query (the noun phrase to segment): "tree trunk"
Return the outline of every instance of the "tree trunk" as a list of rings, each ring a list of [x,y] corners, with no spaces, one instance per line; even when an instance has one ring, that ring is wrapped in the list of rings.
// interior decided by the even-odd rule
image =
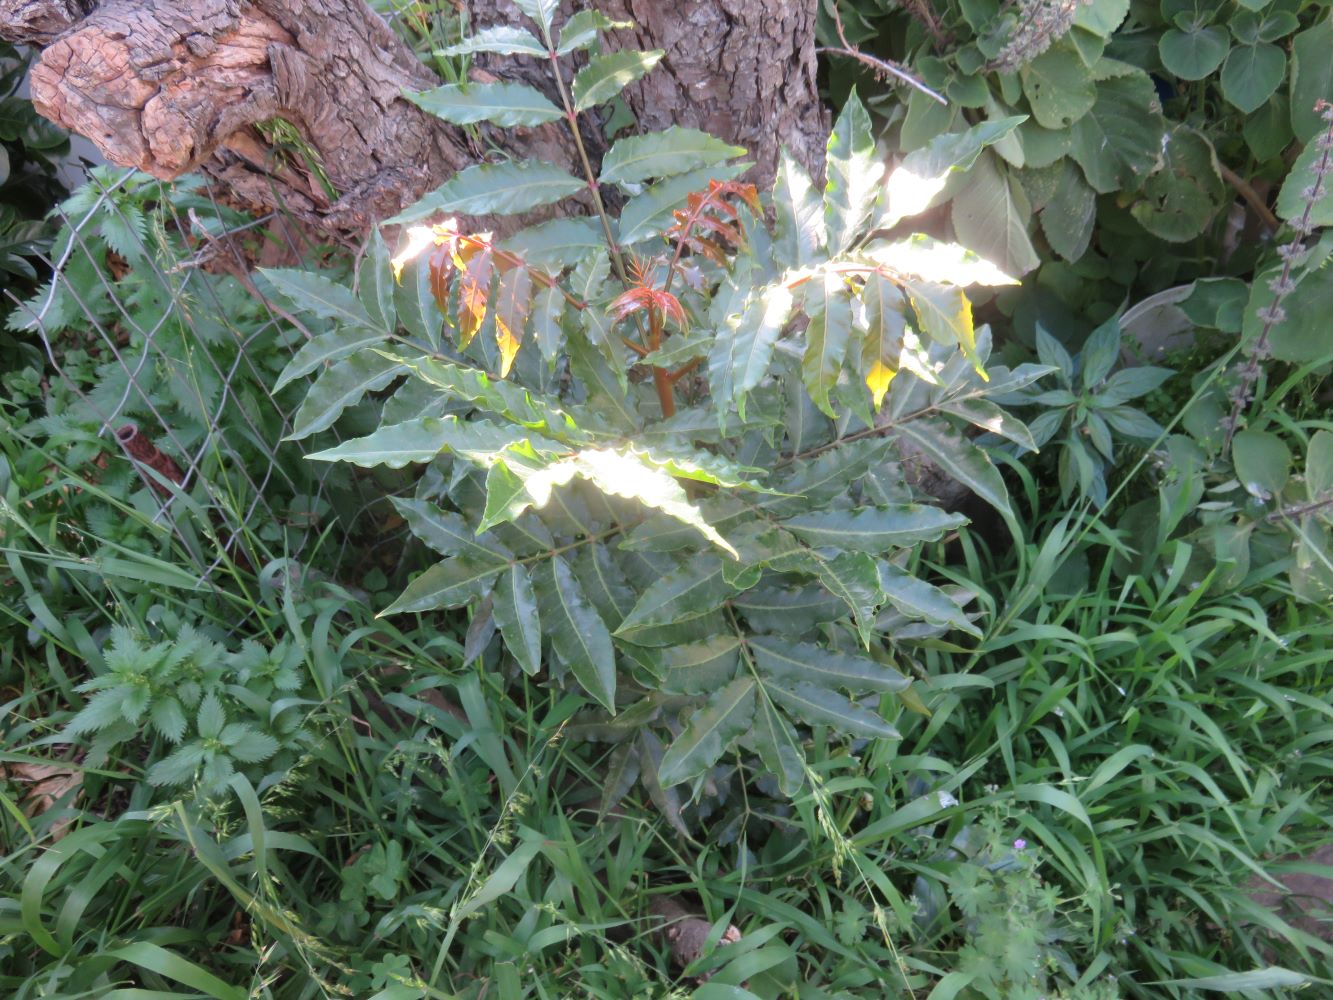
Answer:
[[[34,104],[45,117],[90,139],[111,163],[136,167],[165,180],[201,168],[232,202],[253,211],[284,210],[332,235],[356,233],[413,201],[483,154],[464,132],[429,117],[401,97],[402,89],[421,90],[439,84],[433,74],[362,0],[0,0],[0,38],[45,47],[30,77]],[[599,7],[612,18],[637,22],[612,40],[612,47],[663,48],[667,55],[655,71],[627,92],[627,101],[645,131],[675,124],[697,127],[748,148],[756,161],[754,181],[770,184],[780,144],[815,173],[821,173],[825,122],[815,85],[814,0],[601,0]],[[574,167],[570,145],[557,123],[530,130],[484,133],[506,151]],[[478,65],[499,76],[534,78],[549,72],[544,60],[519,58]],[[477,26],[520,17],[508,0],[473,0],[470,23]]]

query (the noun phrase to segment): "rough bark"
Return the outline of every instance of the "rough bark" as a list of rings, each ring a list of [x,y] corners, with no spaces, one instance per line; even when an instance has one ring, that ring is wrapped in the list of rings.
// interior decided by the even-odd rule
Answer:
[[[198,168],[211,176],[234,202],[253,210],[282,209],[329,232],[356,232],[407,204],[483,154],[463,131],[439,123],[402,98],[402,89],[426,89],[439,81],[361,0],[0,0],[0,38],[46,46],[31,75],[34,104],[43,115],[93,141],[108,160],[169,179]],[[663,48],[668,53],[661,66],[626,95],[644,130],[690,124],[749,147],[756,160],[756,181],[770,180],[780,142],[819,173],[824,125],[814,81],[814,0],[602,0],[599,6],[611,16],[638,22],[612,44]],[[558,124],[521,132],[486,134],[485,139],[512,153],[574,166]],[[470,23],[480,25],[519,17],[509,0],[474,0]],[[518,60],[494,67],[497,75],[535,76],[547,71],[542,60]],[[271,122],[293,125],[301,140],[275,144]]]

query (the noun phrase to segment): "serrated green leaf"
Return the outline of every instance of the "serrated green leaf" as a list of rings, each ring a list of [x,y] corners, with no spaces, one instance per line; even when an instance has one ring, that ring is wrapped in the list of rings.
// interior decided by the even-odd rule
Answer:
[[[806,334],[806,344],[802,359],[802,378],[810,397],[821,411],[831,417],[835,415],[828,395],[838,379],[850,344],[852,328],[851,296],[841,275],[831,270],[824,273],[822,287],[809,289],[806,298],[806,309],[809,319]]]
[[[709,180],[725,181],[738,176],[750,167],[749,163],[729,164],[723,163],[697,170],[661,181],[626,202],[618,221],[618,242],[626,246],[660,235],[673,223],[673,212],[686,204],[689,194],[707,189]]]
[[[903,276],[914,276],[931,282],[965,286],[976,284],[991,285],[1011,285],[1019,282],[974,252],[958,244],[941,242],[922,234],[914,234],[908,238],[892,242],[877,242],[867,247],[863,253],[866,258]]]
[[[1269,42],[1250,45],[1236,45],[1228,54],[1220,75],[1220,84],[1223,96],[1234,106],[1247,113],[1255,111],[1269,99],[1282,83],[1286,75],[1286,53],[1279,47]]]
[[[916,420],[901,425],[900,433],[925,453],[928,458],[954,479],[966,486],[1012,522],[1013,516],[1003,478],[989,457],[980,449],[948,425],[926,420]]]
[[[495,578],[506,568],[504,563],[491,560],[478,560],[466,555],[447,559],[433,565],[413,580],[394,602],[380,613],[381,617],[393,614],[419,612],[444,608],[462,607],[472,600],[486,596],[490,591]]]
[[[521,230],[500,242],[499,247],[519,254],[531,266],[552,272],[576,265],[593,254],[606,252],[605,238],[596,220],[586,217],[555,219]]]
[[[550,558],[541,598],[542,618],[551,640],[556,656],[573,674],[586,691],[609,711],[615,712],[616,670],[615,654],[610,634],[565,561],[558,555]]]
[[[969,170],[986,147],[1002,141],[1027,120],[1027,116],[1010,116],[980,123],[961,133],[947,133],[937,136],[926,146],[910,153],[890,173],[881,199],[882,207],[873,224],[874,229],[889,229],[903,219],[923,212],[935,204],[952,173]]]
[[[1063,129],[1069,127],[1091,109],[1096,99],[1096,87],[1089,69],[1073,45],[1062,41],[1057,43],[1028,63],[1020,71],[1023,91],[1039,125],[1049,129]]]
[[[625,635],[646,627],[681,622],[707,614],[717,608],[738,590],[724,579],[722,559],[712,553],[704,553],[690,559],[651,584],[644,590],[634,608],[617,629],[617,635]]]
[[[876,714],[851,701],[840,693],[805,682],[799,682],[789,686],[777,685],[765,686],[772,697],[798,718],[811,725],[828,725],[838,732],[857,737],[900,739],[899,731]]]
[[[958,241],[994,264],[1005,274],[1021,276],[1034,268],[1041,262],[1026,231],[1032,210],[1020,185],[996,166],[991,153],[984,153],[970,173],[967,182],[954,198],[951,216]]]
[[[436,50],[435,55],[445,58],[455,58],[459,56],[481,53],[508,55],[520,54],[548,57],[548,49],[529,32],[519,27],[506,25],[494,25],[482,29],[463,41],[440,50]]]
[[[824,193],[824,217],[830,254],[836,254],[848,249],[863,230],[873,208],[884,167],[877,155],[869,116],[854,88],[848,97],[828,139],[826,161],[827,180]]]
[[[776,709],[766,695],[759,698],[753,721],[752,742],[765,767],[778,781],[780,792],[791,797],[799,792],[805,781],[806,761],[791,725]]]
[[[552,26],[552,20],[559,7],[559,0],[514,0],[514,4],[525,14],[540,26],[546,36]]]
[[[1094,226],[1096,211],[1096,195],[1072,161],[1064,158],[1061,162],[1055,190],[1039,214],[1040,224],[1052,249],[1067,261],[1074,262],[1081,258],[1089,246]]]
[[[364,352],[340,360],[324,371],[315,381],[294,418],[293,429],[287,440],[299,440],[330,427],[346,408],[359,402],[367,393],[384,388],[406,370],[401,360],[375,352]]]
[[[394,281],[389,251],[379,231],[376,227],[371,233],[369,246],[357,269],[357,293],[362,306],[378,328],[387,331],[395,331],[397,327],[396,303],[394,297]]]
[[[830,559],[811,554],[811,564],[826,589],[850,608],[859,634],[864,644],[868,645],[873,628],[875,612],[884,599],[880,583],[880,576],[876,561],[871,556],[861,553],[846,553]]]
[[[782,526],[812,546],[875,554],[925,541],[937,541],[945,532],[967,524],[967,518],[932,506],[911,504],[881,507],[864,507],[848,510],[823,510],[788,518]]]
[[[827,241],[822,200],[809,175],[784,146],[780,153],[773,191],[773,203],[775,215],[775,232],[774,243],[779,259],[792,265],[807,265],[815,262]]]
[[[768,372],[775,344],[792,313],[794,301],[791,291],[781,282],[760,289],[746,304],[742,312],[725,318],[717,327],[709,356],[708,370],[710,385],[715,403],[720,409],[738,405],[740,414],[744,417],[744,396],[756,387]]]
[[[197,713],[196,726],[199,736],[205,739],[213,739],[218,737],[226,723],[226,713],[220,701],[215,694],[210,692],[202,699]]]
[[[452,398],[462,400],[535,431],[541,431],[560,440],[578,442],[586,439],[570,409],[558,400],[540,395],[512,383],[494,379],[484,370],[425,357],[403,361],[404,365],[417,376],[445,391]]]
[[[952,627],[979,638],[982,634],[979,629],[966,618],[961,609],[944,591],[925,581],[885,563],[879,567],[881,586],[887,599],[900,612],[909,618]]]
[[[442,556],[466,555],[478,561],[510,562],[513,558],[513,553],[488,533],[480,534],[459,515],[422,500],[393,497],[392,502],[396,510],[406,521],[413,534]]]
[[[743,616],[747,624],[756,631],[781,633],[790,636],[800,635],[817,625],[834,621],[844,613],[842,603],[820,587],[805,585],[791,588],[756,587],[733,599],[732,607]]]
[[[308,459],[320,461],[345,461],[365,467],[384,465],[390,468],[401,468],[410,463],[428,462],[445,450],[484,464],[490,456],[520,442],[528,441],[533,435],[519,428],[475,419],[464,421],[453,415],[442,418],[428,417],[382,427],[368,436],[347,441],[333,448],[308,455]]]
[[[970,300],[960,288],[914,281],[906,283],[905,288],[918,320],[920,329],[935,341],[946,346],[957,345],[972,362],[978,372],[982,371],[976,343],[976,336]]]
[[[347,288],[321,275],[300,269],[287,269],[267,268],[260,271],[277,293],[297,308],[351,327],[372,330],[385,334],[391,333],[392,329],[377,325],[354,294]]]
[[[945,402],[941,408],[946,412],[961,417],[980,429],[996,434],[1016,443],[1029,452],[1037,451],[1038,447],[1026,425],[997,405],[989,400],[967,397]]]
[[[711,768],[736,739],[748,731],[755,707],[755,683],[752,678],[744,677],[735,680],[714,694],[705,706],[692,715],[681,735],[667,748],[658,771],[659,782],[668,787],[694,778]]]
[[[387,335],[380,331],[358,326],[341,326],[333,331],[315,336],[304,344],[292,357],[275,382],[273,391],[277,392],[294,380],[332,363],[384,342]]]
[[[775,636],[752,636],[747,642],[757,668],[762,674],[784,683],[808,682],[824,688],[841,688],[857,693],[869,691],[897,692],[909,687],[910,680],[894,669],[869,658],[806,643],[794,643]]]
[[[590,48],[595,46],[602,31],[633,28],[633,21],[615,21],[595,9],[578,11],[565,22],[561,29],[557,51],[557,55],[565,55],[581,48]]]
[[[673,126],[663,131],[625,137],[616,141],[603,159],[599,184],[633,184],[656,178],[674,176],[745,155],[744,147],[730,145],[704,132],[693,129]]]
[[[1191,24],[1187,30],[1170,26],[1158,39],[1158,50],[1163,66],[1174,75],[1184,80],[1194,81],[1204,79],[1216,71],[1226,57],[1230,47],[1231,39],[1225,27],[1218,25]]]
[[[740,641],[733,635],[717,635],[703,640],[671,646],[663,650],[660,668],[662,689],[667,692],[691,695],[704,694],[717,690],[735,677],[740,655]]]
[[[541,666],[541,621],[538,603],[528,570],[521,562],[514,562],[499,580],[493,592],[493,613],[496,625],[500,630],[506,646],[524,671],[531,676],[539,673]]]
[[[661,50],[638,51],[624,50],[608,54],[593,56],[576,75],[572,84],[572,94],[576,111],[583,111],[609,100],[630,84],[642,78],[660,61],[664,54]]]
[[[435,214],[452,215],[517,214],[559,201],[584,189],[586,185],[559,167],[540,161],[512,161],[498,164],[479,164],[465,168],[439,187],[399,214],[385,221],[386,225],[398,225],[417,221]]]
[[[535,88],[520,83],[496,82],[486,83],[448,84],[423,92],[404,91],[404,96],[411,102],[437,118],[456,125],[463,125],[486,121],[502,127],[534,127],[563,117],[563,112]]]
[[[406,268],[402,279],[393,290],[397,314],[400,320],[412,336],[418,338],[419,346],[432,351],[439,351],[444,317],[439,310],[431,290],[429,268],[425,260],[420,258]]]
[[[1100,193],[1109,193],[1119,189],[1136,190],[1144,179],[1158,164],[1165,125],[1155,87],[1149,75],[1137,69],[1123,75],[1101,81],[1097,88],[1097,99],[1090,111],[1072,126],[1070,155],[1077,161],[1090,185]]]

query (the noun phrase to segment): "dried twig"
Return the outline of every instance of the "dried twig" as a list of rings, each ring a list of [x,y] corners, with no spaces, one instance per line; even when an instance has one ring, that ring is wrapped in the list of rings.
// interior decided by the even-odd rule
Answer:
[[[836,2],[829,6],[842,47],[820,47],[816,51],[821,53],[839,55],[854,59],[869,67],[879,79],[890,76],[913,87],[944,105],[949,104],[945,98],[912,75],[908,71],[894,63],[862,52],[851,44],[847,38],[839,10]],[[934,35],[938,30],[938,25],[927,22],[927,27]]]

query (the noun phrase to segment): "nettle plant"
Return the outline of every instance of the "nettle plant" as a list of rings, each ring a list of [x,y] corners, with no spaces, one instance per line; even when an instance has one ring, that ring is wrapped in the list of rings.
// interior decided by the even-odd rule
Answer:
[[[393,501],[413,533],[441,555],[383,614],[472,607],[472,636],[499,634],[511,662],[558,685],[576,684],[602,707],[582,732],[625,741],[610,787],[642,780],[659,803],[681,782],[700,781],[738,746],[753,752],[784,793],[795,793],[807,779],[800,726],[825,726],[854,737],[897,737],[891,718],[914,699],[904,667],[911,643],[955,630],[978,635],[960,596],[909,572],[915,547],[959,528],[965,518],[916,500],[904,479],[899,446],[906,443],[1011,517],[1004,484],[992,461],[959,428],[971,423],[1032,447],[1027,429],[986,397],[1027,386],[1047,368],[988,369],[989,334],[974,327],[965,285],[1011,281],[974,253],[921,236],[892,240],[877,235],[930,204],[951,170],[967,166],[1015,121],[945,136],[883,178],[868,114],[851,100],[829,138],[824,192],[786,155],[770,197],[739,181],[741,150],[684,127],[618,139],[594,174],[576,123],[654,67],[661,52],[593,54],[566,85],[560,59],[596,44],[604,16],[583,11],[554,33],[551,0],[520,0],[538,32],[490,27],[451,51],[521,53],[550,59],[558,105],[531,87],[510,83],[447,85],[412,98],[447,121],[530,126],[565,119],[585,172],[580,179],[548,163],[514,162],[468,167],[391,222],[408,223],[441,216],[520,213],[583,193],[595,212],[541,223],[501,241],[449,218],[413,228],[396,258],[376,235],[351,290],[302,270],[266,271],[268,282],[296,306],[337,321],[337,329],[308,341],[281,381],[319,371],[294,422],[298,439],[330,427],[346,407],[390,386],[378,430],[310,456],[368,466],[425,465],[414,497]],[[617,219],[607,213],[601,191],[618,186],[628,198]]]

